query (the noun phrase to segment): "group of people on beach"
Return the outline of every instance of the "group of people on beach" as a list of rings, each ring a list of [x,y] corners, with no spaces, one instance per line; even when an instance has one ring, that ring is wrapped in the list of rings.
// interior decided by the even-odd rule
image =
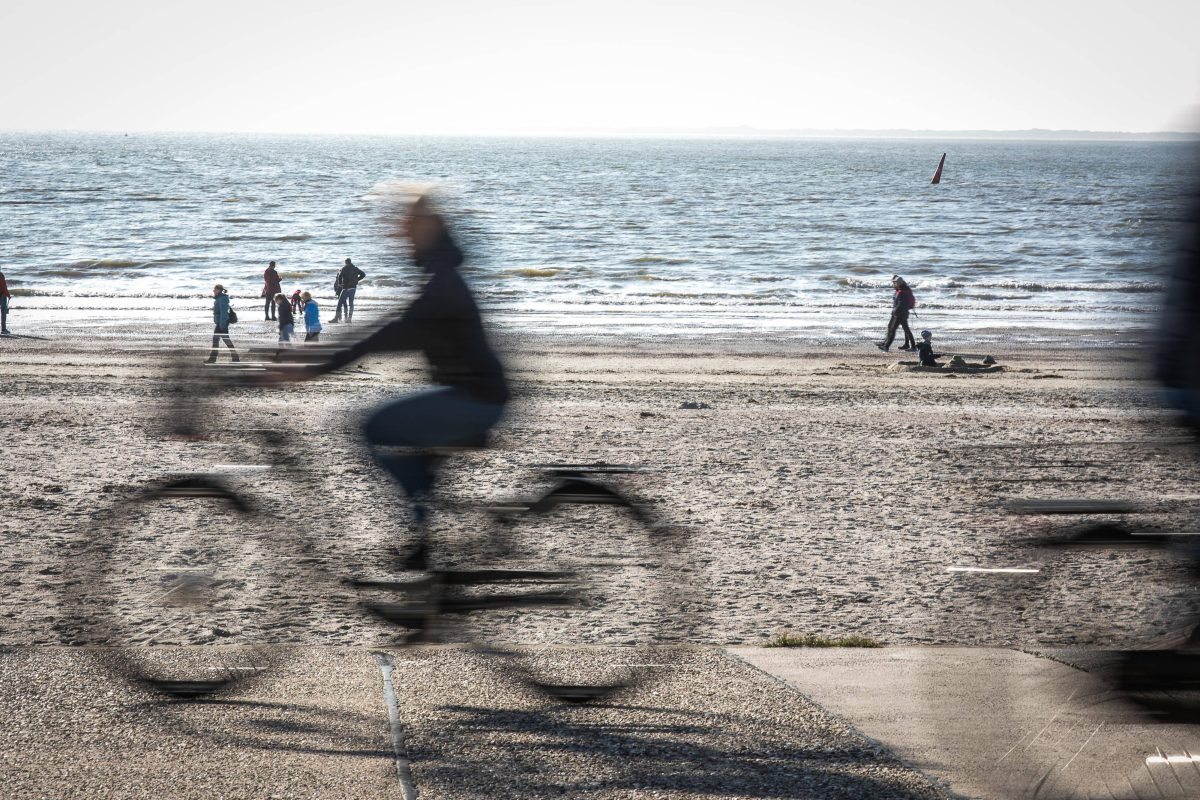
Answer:
[[[264,271],[264,285],[260,295],[264,300],[264,321],[277,321],[280,343],[291,343],[294,336],[297,316],[302,316],[305,333],[305,342],[317,342],[322,329],[319,306],[310,292],[296,289],[290,298],[283,293],[281,277],[276,268],[276,262],[272,260]],[[237,321],[236,313],[231,309],[229,296],[223,284],[216,284],[213,289],[214,304],[212,308],[214,327],[211,350],[205,363],[214,363],[217,359],[220,343],[224,342],[230,351],[233,362],[240,361],[229,334],[229,325]],[[338,302],[332,323],[340,323],[344,317],[347,324],[353,320],[354,298],[358,284],[367,276],[347,257],[335,280],[334,287]]]

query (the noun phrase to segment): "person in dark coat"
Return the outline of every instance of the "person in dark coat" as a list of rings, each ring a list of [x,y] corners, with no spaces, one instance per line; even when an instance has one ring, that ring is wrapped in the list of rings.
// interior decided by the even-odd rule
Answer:
[[[358,283],[366,277],[365,273],[353,264],[350,258],[346,258],[344,264],[334,284],[341,287],[338,291],[339,295],[334,318],[331,322],[338,323],[342,321],[344,311],[346,323],[351,322],[354,308],[354,298]]]
[[[276,320],[276,305],[275,296],[281,292],[281,281],[274,261],[270,261],[268,266],[264,272],[264,285],[261,296],[265,298],[264,307],[265,320]]]
[[[294,318],[289,299],[281,293],[277,293],[274,299],[277,307],[278,315],[279,342],[284,343],[290,343],[294,329]]]
[[[936,359],[942,355],[941,353],[935,353],[933,349],[932,332],[928,330],[921,331],[922,341],[916,345],[915,349],[918,353],[921,365],[928,367],[937,367],[941,366]]]
[[[402,314],[369,335],[299,371],[278,370],[277,379],[300,379],[328,373],[375,352],[420,351],[425,355],[434,387],[387,403],[375,409],[364,424],[364,434],[378,461],[397,481],[411,501],[417,522],[426,517],[426,500],[434,483],[439,457],[430,452],[432,448],[485,446],[487,432],[499,422],[511,395],[501,361],[488,340],[477,303],[459,271],[464,258],[442,217],[433,211],[427,198],[416,199],[403,221],[402,232],[411,244],[414,261],[428,277],[423,290]],[[293,351],[290,359],[303,359],[305,351]],[[400,447],[407,450],[397,455],[392,449]]]
[[[909,312],[916,306],[915,297],[911,289],[904,279],[897,275],[892,275],[892,284],[894,291],[891,316],[888,327],[886,339],[876,345],[886,353],[890,348],[895,336],[897,327],[901,327],[904,331],[905,343],[898,349],[905,350],[915,349],[916,342],[908,323]]]

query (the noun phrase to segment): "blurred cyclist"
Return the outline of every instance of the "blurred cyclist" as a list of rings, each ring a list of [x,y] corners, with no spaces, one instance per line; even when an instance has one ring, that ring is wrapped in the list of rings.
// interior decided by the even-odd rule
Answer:
[[[302,371],[305,378],[333,371],[373,352],[422,351],[429,363],[432,388],[382,405],[369,416],[363,428],[377,462],[393,475],[412,501],[415,519],[421,523],[427,515],[426,504],[440,457],[434,449],[485,446],[487,434],[500,420],[510,395],[502,363],[489,343],[476,302],[458,270],[464,259],[442,216],[435,211],[424,194],[411,203],[397,230],[409,244],[414,262],[429,276],[421,293],[403,314],[373,333]],[[409,565],[423,564],[425,543],[421,540]],[[408,452],[396,453],[392,448],[407,448]]]

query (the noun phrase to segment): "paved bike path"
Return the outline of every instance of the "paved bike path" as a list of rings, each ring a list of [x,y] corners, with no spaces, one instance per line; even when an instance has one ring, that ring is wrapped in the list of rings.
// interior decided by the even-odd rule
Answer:
[[[224,702],[167,703],[115,679],[82,650],[57,647],[0,648],[0,795],[6,798],[265,798],[352,797],[367,800],[404,800],[397,777],[380,670],[368,651],[306,648],[271,673],[271,677]]]
[[[1116,702],[1099,676],[1052,659],[1001,648],[928,647],[896,647],[876,649],[815,649],[733,648],[728,652],[794,688],[960,796],[975,798],[1005,798],[1031,796],[1038,785],[1046,797],[1075,797],[1071,785],[1090,770],[1113,769],[1116,797],[1200,797],[1200,775],[1158,763],[1146,766],[1195,738],[1195,731],[1149,724],[1131,708]],[[1091,667],[1103,661],[1097,654],[1061,652],[1058,656]]]
[[[942,796],[925,778],[790,689],[716,649],[697,649],[661,665],[661,679],[607,704],[572,706],[550,701],[510,681],[495,664],[455,648],[417,648],[392,652],[398,741],[394,743],[380,666],[369,650],[299,648],[267,678],[222,703],[161,703],[113,678],[82,650],[64,647],[0,648],[0,796],[7,798],[57,797],[182,798],[345,798],[410,800],[398,772],[395,744],[412,766],[408,771],[420,800],[531,798],[723,800],[730,798],[878,798],[882,800],[937,800]]]

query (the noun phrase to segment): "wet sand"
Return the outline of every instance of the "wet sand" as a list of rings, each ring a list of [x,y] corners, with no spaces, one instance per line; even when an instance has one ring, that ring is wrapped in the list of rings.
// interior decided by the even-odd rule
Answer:
[[[1181,581],[1182,561],[1164,553],[1086,554],[1031,577],[948,573],[949,566],[1020,566],[1034,558],[1012,542],[1053,522],[1049,517],[1016,517],[1002,508],[1010,498],[1085,497],[1134,501],[1142,512],[1124,519],[1136,527],[1190,528],[1197,471],[1192,453],[1157,403],[1137,348],[1080,349],[1067,342],[1037,349],[967,346],[969,352],[996,356],[1004,373],[950,376],[888,371],[900,358],[870,345],[778,340],[501,335],[517,398],[495,437],[494,449],[453,458],[444,481],[448,492],[480,500],[510,497],[528,488],[537,463],[602,461],[636,465],[648,471],[623,479],[663,520],[689,533],[698,583],[689,600],[699,626],[689,636],[699,643],[758,644],[780,629],[836,635],[863,634],[887,643],[1150,642],[1168,637],[1194,605]],[[276,390],[245,390],[227,404],[213,428],[223,431],[222,443],[163,441],[156,423],[163,404],[162,355],[172,347],[207,343],[204,326],[143,324],[84,337],[77,325],[23,330],[14,318],[14,331],[48,338],[0,340],[0,402],[3,406],[0,537],[7,557],[0,617],[0,644],[42,644],[71,640],[58,621],[80,564],[63,556],[95,531],[97,511],[132,487],[173,472],[244,458],[242,430],[269,427],[292,432],[316,480],[298,488],[266,476],[249,483],[262,497],[312,530],[331,554],[353,542],[410,536],[391,487],[358,443],[356,428],[363,409],[423,385],[423,365],[416,356],[373,356],[338,374]],[[344,645],[361,643],[362,628],[316,616],[305,634],[310,640]],[[233,332],[238,344],[268,346],[275,337],[265,322],[246,319]],[[300,612],[313,604],[302,587],[283,596]],[[566,544],[586,548],[595,531]],[[552,630],[532,637],[553,640],[565,634]],[[328,325],[328,340],[349,332]]]

